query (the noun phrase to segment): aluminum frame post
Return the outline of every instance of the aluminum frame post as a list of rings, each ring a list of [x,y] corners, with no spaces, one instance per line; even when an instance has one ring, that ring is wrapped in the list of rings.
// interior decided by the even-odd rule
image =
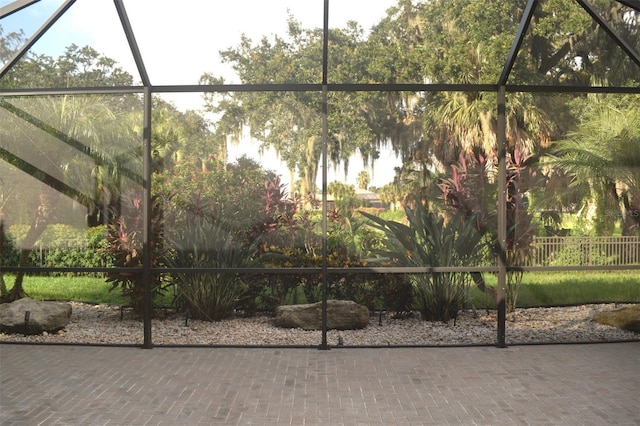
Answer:
[[[498,265],[499,269],[498,274],[497,299],[497,339],[496,344],[498,348],[506,348],[506,277],[507,269],[506,234],[506,198],[507,196],[506,181],[506,92],[504,86],[500,86],[497,93],[497,108],[498,112],[497,121],[498,165],[498,197],[497,216],[498,228],[497,232],[498,236]]]
[[[149,349],[153,348],[152,339],[152,324],[151,319],[152,313],[151,276],[151,249],[150,245],[151,235],[151,216],[152,212],[151,199],[151,128],[152,106],[152,92],[150,87],[146,87],[144,91],[143,136],[143,210],[143,302],[143,318],[144,340],[142,348]]]
[[[328,14],[329,0],[324,0],[323,37],[322,86],[322,138],[321,136],[322,144],[322,338],[319,347],[320,350],[330,350],[326,336],[328,331],[327,320],[328,277],[327,246],[327,216],[328,212],[327,193],[327,170],[328,164],[327,157],[328,151],[327,147],[328,139],[328,87],[327,83],[328,63]]]

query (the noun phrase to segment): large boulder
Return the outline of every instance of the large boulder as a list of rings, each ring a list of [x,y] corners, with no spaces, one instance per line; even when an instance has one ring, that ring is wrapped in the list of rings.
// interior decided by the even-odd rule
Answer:
[[[344,300],[327,300],[327,328],[340,330],[361,329],[366,327],[369,323],[369,310],[364,306],[358,304],[352,301]],[[279,306],[276,310],[275,325],[284,328],[300,328],[306,330],[322,330],[322,302],[312,304],[291,305]]]
[[[620,328],[625,330],[632,331],[636,333],[640,333],[640,304],[633,305],[598,314],[592,319],[596,322],[602,324]]]
[[[44,301],[38,301],[28,298],[23,298],[11,303],[0,304],[0,331],[6,333],[14,334],[35,335],[41,334],[44,332],[55,332],[64,328],[70,320],[72,311],[71,305],[67,303]]]

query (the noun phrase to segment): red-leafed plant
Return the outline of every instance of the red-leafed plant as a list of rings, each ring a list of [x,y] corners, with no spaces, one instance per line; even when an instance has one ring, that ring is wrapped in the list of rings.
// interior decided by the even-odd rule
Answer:
[[[144,301],[144,277],[142,271],[145,259],[143,253],[143,227],[144,223],[143,204],[143,197],[141,192],[133,192],[122,196],[122,207],[120,215],[114,218],[111,224],[107,228],[107,236],[108,244],[104,251],[114,260],[114,266],[132,268],[132,272],[114,272],[109,274],[107,280],[112,285],[111,290],[119,288],[128,301],[135,314],[140,317],[143,313]],[[151,266],[156,267],[164,265],[165,261],[164,255],[162,205],[155,196],[152,200],[151,211],[150,244],[149,250]],[[152,275],[150,284],[152,300],[164,291],[161,279],[156,275]]]
[[[529,200],[526,193],[534,187],[537,176],[533,163],[533,156],[523,154],[517,147],[506,155],[506,253],[500,253],[497,231],[498,227],[497,220],[498,172],[496,163],[490,161],[481,151],[469,156],[461,155],[458,163],[452,166],[451,177],[442,179],[438,185],[442,192],[445,204],[452,215],[475,218],[476,229],[483,235],[493,257],[503,256],[509,266],[525,264],[530,256],[535,230],[532,213],[528,209]],[[522,280],[523,271],[511,270],[507,273],[506,292],[507,310],[511,312],[516,308],[517,296]],[[472,273],[473,279],[481,290],[485,291],[485,284],[481,273]]]

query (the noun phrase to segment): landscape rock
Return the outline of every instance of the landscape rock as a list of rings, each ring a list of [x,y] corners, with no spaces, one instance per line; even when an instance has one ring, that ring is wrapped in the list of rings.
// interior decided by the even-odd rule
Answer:
[[[328,330],[327,341],[330,346],[340,345],[376,347],[403,346],[495,345],[497,312],[467,309],[459,312],[456,323],[428,322],[421,319],[419,313],[398,318],[390,313],[370,316],[368,325],[365,329],[349,330]],[[238,316],[215,322],[190,319],[186,325],[184,313],[170,312],[162,321],[153,321],[153,345],[294,346],[317,347],[322,338],[322,331],[275,327],[273,315],[259,314],[250,317]],[[507,323],[506,334],[507,344],[574,343],[616,341],[639,341],[637,333],[610,326],[600,324],[593,320],[593,315],[629,305],[608,303],[562,307],[518,309],[516,319]],[[0,332],[0,344],[10,342],[84,344],[142,345],[144,341],[143,324],[131,311],[126,311],[122,318],[120,305],[102,304],[91,304],[71,301],[73,312],[71,320],[64,330],[54,333],[35,335],[7,334]]]
[[[364,306],[348,300],[327,300],[327,328],[331,330],[352,330],[365,328],[369,323],[369,310]],[[286,328],[300,328],[304,330],[322,330],[322,302],[312,304],[291,305],[279,306],[276,310],[276,316],[274,322],[275,326]]]
[[[44,332],[50,333],[54,333],[64,328],[69,322],[71,317],[72,309],[71,305],[68,303],[45,301],[38,301],[28,298],[23,298],[11,303],[0,304],[0,331],[4,333],[30,335],[38,335]]]
[[[636,305],[633,305],[598,314],[594,317],[594,321],[606,325],[619,328],[637,333],[640,333],[640,304]]]

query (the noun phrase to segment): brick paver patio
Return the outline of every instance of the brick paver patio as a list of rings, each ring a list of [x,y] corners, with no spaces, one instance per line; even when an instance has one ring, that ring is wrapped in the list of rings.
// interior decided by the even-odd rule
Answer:
[[[314,349],[190,348],[156,348],[149,350],[119,347],[0,345],[0,425],[207,425],[211,424],[300,425],[634,425],[640,424],[640,343],[615,343],[611,344],[519,346],[502,349],[490,347],[444,348],[334,349],[325,352]]]

